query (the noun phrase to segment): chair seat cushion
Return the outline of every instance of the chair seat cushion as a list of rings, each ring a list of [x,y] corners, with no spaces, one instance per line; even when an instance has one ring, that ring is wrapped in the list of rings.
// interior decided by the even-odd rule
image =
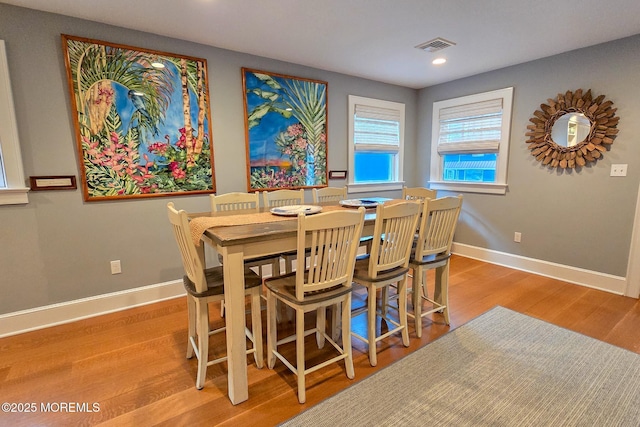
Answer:
[[[413,248],[410,260],[410,265],[424,265],[440,263],[447,260],[451,257],[451,253],[434,254],[425,256],[422,260],[415,260],[415,248]]]
[[[285,275],[266,279],[264,284],[269,290],[283,299],[299,305],[303,305],[316,303],[332,299],[346,294],[352,291],[351,285],[347,287],[340,285],[320,291],[306,293],[303,301],[297,299],[295,293],[296,273],[294,272]]]
[[[357,257],[354,270],[354,281],[377,282],[381,282],[396,279],[409,272],[409,267],[397,267],[387,270],[379,272],[376,278],[372,278],[368,276],[369,257],[368,253]]]
[[[204,270],[208,289],[204,292],[198,293],[193,282],[186,275],[183,277],[183,281],[186,291],[191,295],[197,298],[207,297],[217,295],[224,295],[224,286],[223,267],[219,266],[220,267],[214,267]],[[262,285],[262,279],[257,274],[247,267],[245,265],[244,272],[245,289],[256,287]]]

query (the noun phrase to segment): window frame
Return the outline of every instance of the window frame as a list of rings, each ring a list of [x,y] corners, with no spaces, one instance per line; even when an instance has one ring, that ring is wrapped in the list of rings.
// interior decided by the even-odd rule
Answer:
[[[357,193],[364,192],[396,190],[401,189],[404,183],[403,178],[403,166],[405,123],[405,104],[396,102],[358,96],[352,95],[348,95],[348,170],[349,170],[347,187],[349,192]],[[393,110],[399,112],[399,144],[397,150],[388,150],[397,152],[395,180],[361,183],[355,183],[355,117],[356,105]],[[387,152],[378,148],[371,151]]]
[[[508,160],[513,99],[513,86],[501,89],[435,102],[433,103],[430,172],[429,186],[431,189],[464,192],[495,194],[505,194],[508,187],[507,178]],[[502,111],[501,136],[497,154],[496,173],[496,181],[492,183],[482,182],[446,181],[442,180],[444,158],[444,154],[452,154],[448,153],[439,154],[438,145],[440,130],[440,110],[447,108],[456,107],[474,103],[489,101],[502,98]]]
[[[2,161],[4,165],[4,177],[6,181],[6,187],[0,188],[0,205],[20,204],[24,204],[28,203],[28,194],[29,188],[25,186],[25,178],[23,168],[12,94],[4,40],[0,40],[0,148],[2,155]]]

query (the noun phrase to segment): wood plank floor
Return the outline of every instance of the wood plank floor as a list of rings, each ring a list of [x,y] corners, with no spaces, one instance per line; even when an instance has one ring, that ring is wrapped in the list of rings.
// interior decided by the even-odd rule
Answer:
[[[205,388],[199,391],[194,388],[196,368],[195,359],[185,360],[186,340],[186,302],[180,298],[16,336],[0,339],[0,401],[17,404],[12,409],[36,409],[29,413],[0,413],[0,425],[27,426],[111,425],[116,426],[180,425],[201,426],[271,426],[283,421],[350,385],[498,305],[526,314],[635,352],[640,354],[640,301],[458,256],[452,258],[450,285],[451,326],[447,327],[438,313],[424,326],[422,339],[417,339],[410,321],[411,346],[402,347],[400,337],[390,337],[378,345],[378,366],[373,368],[369,365],[364,345],[353,339],[356,380],[347,380],[342,364],[329,366],[309,376],[307,382],[307,403],[301,406],[297,401],[295,376],[278,362],[275,370],[257,369],[249,356],[249,400],[234,407],[226,396],[227,387],[226,364],[209,367]],[[216,306],[213,310],[212,323],[222,324]],[[354,322],[354,328],[365,327],[359,317]],[[321,357],[309,345],[310,357]]]

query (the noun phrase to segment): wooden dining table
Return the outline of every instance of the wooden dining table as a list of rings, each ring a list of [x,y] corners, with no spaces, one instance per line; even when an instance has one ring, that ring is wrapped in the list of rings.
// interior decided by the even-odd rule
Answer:
[[[192,224],[197,230],[191,229],[195,239],[199,238],[218,252],[222,257],[224,280],[227,355],[228,370],[228,396],[233,404],[238,404],[248,399],[248,385],[246,351],[245,324],[244,259],[287,252],[297,249],[297,217],[282,217],[271,214],[268,208],[261,208],[259,212],[253,211],[232,211],[194,214],[190,215]],[[375,209],[368,209],[366,215],[362,236],[372,235],[375,219]],[[334,203],[320,203],[315,205],[322,206],[324,211],[340,209],[353,209]],[[204,245],[199,245],[200,254],[204,258]]]

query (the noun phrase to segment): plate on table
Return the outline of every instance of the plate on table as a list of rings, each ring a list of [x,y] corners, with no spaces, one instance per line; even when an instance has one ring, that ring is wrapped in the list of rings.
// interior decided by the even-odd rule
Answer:
[[[348,199],[339,201],[340,206],[359,208],[359,207],[372,208],[376,207],[380,202],[374,199]]]
[[[275,207],[270,209],[270,212],[275,215],[284,216],[296,216],[301,213],[308,215],[314,214],[322,211],[322,207],[313,205],[292,205],[290,206]]]

